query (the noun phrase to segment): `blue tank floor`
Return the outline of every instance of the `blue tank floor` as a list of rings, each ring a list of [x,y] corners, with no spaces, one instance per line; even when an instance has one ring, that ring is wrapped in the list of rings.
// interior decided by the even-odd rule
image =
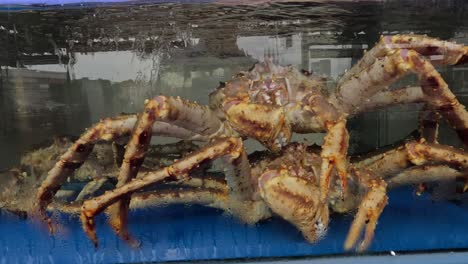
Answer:
[[[298,231],[286,222],[277,218],[252,226],[246,225],[231,217],[223,215],[221,211],[199,206],[189,206],[178,205],[161,208],[140,210],[130,213],[130,230],[142,243],[141,248],[136,250],[128,247],[116,238],[112,232],[105,224],[105,216],[100,216],[97,220],[98,235],[100,239],[100,245],[97,250],[85,236],[77,218],[64,215],[60,215],[58,220],[63,224],[64,230],[54,236],[50,236],[45,228],[36,223],[2,213],[0,217],[0,263],[24,263],[32,261],[51,263],[103,263],[214,259],[318,255],[338,254],[343,253],[343,243],[353,215],[341,216],[337,215],[332,218],[327,236],[317,244],[312,245],[305,242]],[[446,202],[432,202],[427,196],[416,197],[411,189],[405,188],[391,191],[389,203],[380,219],[370,252],[378,252],[468,248],[468,205],[461,206]]]

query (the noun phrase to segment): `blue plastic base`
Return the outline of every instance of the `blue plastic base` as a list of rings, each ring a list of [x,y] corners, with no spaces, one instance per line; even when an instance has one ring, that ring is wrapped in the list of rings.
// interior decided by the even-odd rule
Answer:
[[[240,258],[319,255],[343,253],[343,243],[352,219],[352,215],[343,216],[337,215],[332,217],[328,235],[314,246],[305,242],[297,230],[286,222],[278,218],[251,226],[243,224],[231,217],[224,216],[221,211],[199,206],[180,206],[133,211],[130,216],[130,231],[143,242],[141,248],[137,250],[131,249],[117,239],[105,223],[104,215],[97,219],[98,236],[101,244],[97,250],[85,236],[77,218],[61,215],[58,219],[65,229],[59,234],[50,237],[46,229],[31,221],[21,220],[14,216],[4,214],[0,215],[0,263],[22,263],[32,260],[60,263],[129,262]],[[370,252],[427,250],[442,249],[468,248],[468,206],[459,206],[446,202],[432,202],[426,197],[416,197],[410,188],[391,191],[390,201],[380,220]]]

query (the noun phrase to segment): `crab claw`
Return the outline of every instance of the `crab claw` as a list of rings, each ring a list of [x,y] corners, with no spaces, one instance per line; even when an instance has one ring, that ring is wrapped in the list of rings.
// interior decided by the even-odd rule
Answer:
[[[93,218],[88,216],[84,210],[82,213],[81,211],[80,219],[82,223],[83,229],[87,235],[93,243],[93,244],[97,249],[98,245],[98,241],[96,233],[95,223]]]
[[[348,164],[347,157],[347,153],[349,141],[349,135],[346,126],[346,119],[342,119],[334,124],[329,125],[328,132],[324,139],[321,155],[323,161],[322,161],[320,181],[320,192],[322,201],[326,201],[328,198],[330,183],[333,177],[333,169],[336,169],[338,175],[341,181],[342,193],[342,200],[347,189],[347,168]]]
[[[355,246],[358,252],[364,252],[369,246],[372,241],[378,220],[388,200],[386,193],[386,183],[382,180],[372,180],[369,184],[369,191],[363,198],[348,233],[344,246],[345,250],[352,250]],[[363,238],[360,240],[362,233],[364,233]]]
[[[309,242],[315,242],[325,235],[329,221],[329,216],[328,205],[321,203],[319,189],[313,178],[298,176],[296,172],[284,168],[277,170],[268,170],[260,176],[259,183],[260,194],[263,199],[274,212],[295,226]]]
[[[236,101],[232,101],[224,105],[229,124],[237,131],[242,131],[242,134],[256,139],[273,152],[278,152],[290,141],[292,134],[291,128],[286,119],[284,109],[267,105],[255,104]]]

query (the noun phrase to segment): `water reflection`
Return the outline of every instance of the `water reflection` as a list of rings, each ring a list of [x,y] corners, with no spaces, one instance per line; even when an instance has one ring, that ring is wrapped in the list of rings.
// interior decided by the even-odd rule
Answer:
[[[380,34],[423,33],[468,44],[468,28],[465,11],[466,3],[458,1],[431,2],[415,1],[389,1],[384,3],[349,4],[345,2],[329,4],[311,3],[287,3],[279,2],[269,5],[254,6],[210,5],[186,5],[178,4],[99,7],[83,9],[43,10],[28,12],[0,13],[0,64],[1,68],[0,111],[3,116],[0,120],[0,170],[16,165],[23,152],[55,135],[77,135],[99,119],[125,112],[135,112],[141,110],[144,99],[159,94],[181,96],[202,103],[207,103],[207,94],[219,84],[241,70],[249,69],[255,61],[268,57],[281,64],[290,64],[328,76],[331,88],[341,74],[361,57],[364,49],[373,46]],[[404,107],[366,115],[351,121],[353,149],[368,150],[400,139],[416,127],[416,107]],[[442,69],[444,77],[463,103],[468,80],[466,67]],[[396,124],[407,129],[395,130]]]

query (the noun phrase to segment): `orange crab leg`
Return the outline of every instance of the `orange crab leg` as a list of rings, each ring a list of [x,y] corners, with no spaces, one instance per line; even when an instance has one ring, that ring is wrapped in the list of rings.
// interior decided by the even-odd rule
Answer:
[[[421,182],[425,183],[439,181],[449,181],[454,180],[461,177],[468,177],[468,172],[455,169],[450,167],[446,165],[421,165],[423,166],[418,166],[407,169],[393,176],[386,181],[390,189],[394,187],[411,184],[420,184]]]
[[[122,164],[119,173],[117,187],[123,186],[136,176],[139,170],[151,140],[152,134],[151,130],[155,121],[164,121],[204,135],[213,135],[223,128],[222,124],[218,118],[206,107],[177,98],[158,96],[145,103],[144,111],[139,117],[135,125],[131,138],[127,145]],[[109,215],[109,222],[111,226],[124,241],[128,241],[132,245],[137,245],[137,242],[131,238],[126,228],[130,197],[124,197],[110,207],[108,211]]]
[[[81,218],[84,230],[94,243],[97,245],[97,239],[93,220],[94,216],[98,214],[114,203],[136,191],[167,178],[173,178],[174,181],[183,180],[189,177],[189,172],[203,161],[210,160],[226,155],[230,157],[233,165],[235,166],[240,163],[239,159],[244,159],[242,139],[232,138],[218,139],[212,143],[167,167],[154,172],[148,172],[136,179],[132,180],[126,184],[93,199],[87,201],[83,203]],[[245,169],[239,169],[240,172],[245,172]],[[241,168],[248,168],[248,166],[241,166]],[[239,175],[240,178],[247,176]]]
[[[347,153],[349,141],[349,135],[346,126],[346,119],[342,119],[338,122],[329,126],[328,132],[324,139],[324,143],[322,147],[321,156],[322,160],[320,182],[320,188],[321,200],[324,201],[328,198],[329,189],[332,178],[332,170],[335,168],[341,181],[343,196],[347,188],[347,162],[348,164]]]
[[[468,47],[423,36],[411,35],[383,36],[379,43],[368,52],[364,56],[341,80],[336,91],[330,98],[331,102],[339,111],[353,115],[362,112],[369,108],[366,104],[370,101],[375,106],[372,102],[374,96],[402,77],[412,72],[417,74],[419,78],[422,92],[424,96],[418,95],[419,91],[414,89],[408,90],[400,90],[407,99],[422,100],[431,108],[441,114],[457,132],[464,144],[468,146],[468,114],[464,107],[450,90],[447,84],[431,63],[449,65],[468,63]],[[391,97],[382,101],[391,104]],[[397,94],[392,91],[382,95]],[[397,99],[401,104],[406,102],[402,99]]]
[[[103,120],[87,130],[60,158],[60,159],[48,173],[47,177],[41,184],[37,193],[37,198],[38,202],[37,207],[40,216],[49,222],[49,227],[53,232],[52,224],[48,218],[46,212],[47,205],[51,202],[53,197],[67,177],[82,165],[92,151],[94,144],[100,140],[112,141],[120,138],[129,135],[137,119],[137,115],[123,115],[113,118],[108,118]],[[151,128],[151,132],[163,135],[169,135],[184,138],[197,138],[196,134],[187,130],[167,123],[157,122]]]
[[[340,81],[339,86],[368,67],[375,62],[376,58],[380,58],[386,56],[391,50],[400,49],[414,50],[424,56],[433,56],[429,58],[433,63],[447,65],[455,65],[468,62],[468,47],[450,42],[440,40],[425,36],[417,35],[397,35],[393,36],[382,36],[377,44],[372,49],[365,53],[362,59],[348,71],[345,74]]]
[[[355,247],[364,228],[364,237],[357,247],[357,251],[362,252],[368,248],[373,238],[378,219],[387,203],[388,199],[386,192],[386,183],[382,180],[372,180],[368,183],[367,183],[369,190],[362,200],[357,213],[353,221],[347,236],[344,246],[345,250],[349,250]]]
[[[386,189],[387,183],[382,179],[377,177],[390,178],[387,182],[393,186],[404,184],[419,183],[427,181],[455,179],[456,177],[465,176],[468,168],[468,155],[465,151],[458,150],[448,146],[431,143],[424,143],[412,141],[404,145],[359,162],[353,163],[354,178],[361,183],[361,185],[369,189],[368,193],[364,197],[349,231],[345,244],[345,249],[350,250],[356,246],[364,228],[364,237],[356,249],[362,251],[368,248],[373,237],[374,231],[379,217],[387,203]],[[378,174],[374,175],[371,171]],[[452,167],[461,169],[457,170]]]

